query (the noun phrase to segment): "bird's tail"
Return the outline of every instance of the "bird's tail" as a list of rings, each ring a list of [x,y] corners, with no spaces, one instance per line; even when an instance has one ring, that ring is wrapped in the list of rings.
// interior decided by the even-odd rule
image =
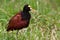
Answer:
[[[9,31],[8,27],[6,31]]]
[[[9,31],[10,29],[8,26],[6,31]]]

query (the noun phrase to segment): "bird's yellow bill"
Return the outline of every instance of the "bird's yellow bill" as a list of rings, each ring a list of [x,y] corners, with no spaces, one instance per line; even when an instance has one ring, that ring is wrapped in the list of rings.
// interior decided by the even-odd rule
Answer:
[[[27,7],[30,7],[31,11],[32,12],[36,12],[35,8],[34,10],[30,5]]]

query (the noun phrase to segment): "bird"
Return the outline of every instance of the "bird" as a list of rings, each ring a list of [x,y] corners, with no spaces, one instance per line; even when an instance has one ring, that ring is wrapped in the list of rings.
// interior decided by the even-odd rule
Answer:
[[[24,4],[23,10],[17,13],[15,14],[17,15],[15,15],[9,20],[7,28],[7,31],[20,30],[24,28],[27,28],[29,25],[31,17],[31,14],[28,12],[32,10],[31,9],[29,5],[27,3],[25,6]]]
[[[31,17],[31,15],[29,11],[34,12],[37,10],[32,9],[30,5],[29,4],[25,4],[22,11],[20,11],[17,13],[12,17],[11,18],[8,23],[7,29],[6,30],[7,32],[12,31],[13,33],[13,30],[17,30],[16,36],[16,40],[18,40],[18,34],[19,30],[24,29],[22,28],[27,28],[29,25]]]

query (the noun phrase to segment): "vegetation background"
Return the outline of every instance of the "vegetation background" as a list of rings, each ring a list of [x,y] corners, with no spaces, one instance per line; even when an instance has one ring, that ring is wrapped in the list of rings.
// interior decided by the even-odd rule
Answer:
[[[18,12],[22,10],[24,5],[27,4],[29,4],[32,8],[36,10],[36,12],[32,13],[30,12],[32,17],[30,23],[29,27],[25,29],[20,30],[18,35],[17,36],[18,36],[18,40],[60,40],[60,0],[0,0],[0,40],[17,40],[16,34],[16,31],[10,32],[8,33],[6,30],[8,23],[11,17],[13,16]]]

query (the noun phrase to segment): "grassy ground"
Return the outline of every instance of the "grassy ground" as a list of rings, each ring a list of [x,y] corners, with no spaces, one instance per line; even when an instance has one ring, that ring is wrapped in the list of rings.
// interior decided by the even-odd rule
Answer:
[[[32,13],[30,12],[32,17],[30,23],[29,27],[25,29],[20,30],[18,36],[18,40],[60,40],[60,0],[0,0],[0,40],[17,40],[16,33],[16,31],[10,32],[8,33],[6,30],[8,23],[9,19],[14,15],[21,10],[22,10],[24,5],[27,4],[31,5],[32,8],[36,10],[36,12]]]

